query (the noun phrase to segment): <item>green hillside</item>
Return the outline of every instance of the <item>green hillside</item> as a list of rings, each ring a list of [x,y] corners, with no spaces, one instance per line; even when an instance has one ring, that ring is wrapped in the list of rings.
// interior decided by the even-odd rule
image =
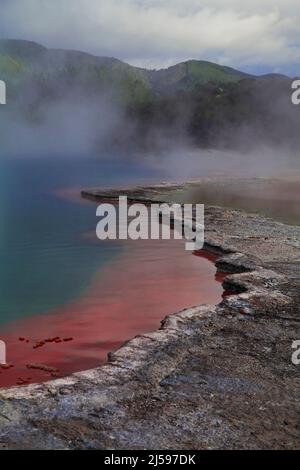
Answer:
[[[204,85],[208,83],[221,84],[236,82],[249,76],[231,68],[205,61],[190,60],[186,62],[178,64],[169,68],[150,73],[152,82],[157,89],[165,91],[169,89],[185,90],[190,90],[199,85]]]
[[[101,145],[107,149],[115,148],[122,149],[131,148],[144,150],[158,148],[166,142],[174,144],[188,141],[194,145],[233,148],[237,145],[250,145],[259,141],[279,145],[285,144],[294,148],[299,148],[298,129],[300,107],[291,105],[291,79],[282,75],[272,74],[259,77],[248,75],[231,68],[204,61],[190,60],[162,70],[148,70],[132,66],[114,58],[100,57],[77,51],[48,49],[32,42],[11,40],[0,40],[0,79],[7,81],[7,103],[4,113],[0,113],[0,133],[2,127],[2,142],[9,123],[22,123],[38,129],[43,126],[46,136],[48,127],[54,124],[48,121],[49,110],[56,110],[57,126],[74,125],[74,133],[87,128],[95,128],[93,138],[97,151]],[[102,123],[110,120],[110,109],[116,110],[117,119],[105,132],[105,137],[100,138]],[[90,122],[83,120],[75,126],[77,115],[87,108]]]
[[[19,61],[17,59],[5,54],[1,53],[0,54],[0,69],[1,79],[5,79],[6,80],[19,78],[23,75],[24,69],[23,64]]]
[[[41,78],[45,80],[67,80],[75,85],[80,80],[80,85],[95,88],[111,87],[120,99],[126,102],[143,102],[149,99],[151,94],[154,95],[163,91],[186,90],[192,89],[196,86],[210,83],[221,84],[237,82],[248,75],[233,69],[208,62],[193,60],[178,64],[167,69],[152,71],[131,66],[117,59],[98,57],[85,53],[76,51],[56,50],[48,49],[33,42],[14,40],[0,40],[0,74],[5,78],[22,79],[26,76],[36,80]]]

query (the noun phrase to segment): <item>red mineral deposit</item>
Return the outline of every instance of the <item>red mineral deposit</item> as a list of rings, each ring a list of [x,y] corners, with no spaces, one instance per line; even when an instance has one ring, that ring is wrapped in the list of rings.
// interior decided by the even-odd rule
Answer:
[[[82,297],[66,305],[33,317],[11,323],[1,329],[1,339],[7,343],[7,358],[14,367],[9,366],[1,367],[0,388],[18,384],[42,382],[83,370],[97,367],[106,362],[108,352],[115,350],[128,340],[136,335],[158,330],[161,321],[165,316],[189,307],[201,304],[217,304],[222,300],[223,290],[221,283],[225,275],[216,273],[214,262],[216,256],[199,252],[196,256],[184,250],[184,242],[180,240],[126,242],[123,252],[100,271]],[[28,367],[31,371],[28,379]]]

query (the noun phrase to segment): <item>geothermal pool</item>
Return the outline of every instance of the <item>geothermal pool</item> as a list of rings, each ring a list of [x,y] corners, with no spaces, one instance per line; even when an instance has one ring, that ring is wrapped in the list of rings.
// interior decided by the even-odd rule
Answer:
[[[221,300],[223,292],[220,275],[216,274],[213,257],[202,253],[193,254],[184,250],[184,241],[116,241],[101,242],[94,237],[97,220],[95,213],[96,205],[79,199],[80,187],[133,184],[158,179],[156,175],[141,168],[92,162],[58,162],[45,161],[1,162],[0,175],[0,339],[6,342],[8,365],[0,368],[0,387],[40,382],[98,366],[106,361],[107,353],[116,349],[125,341],[138,334],[152,331],[158,328],[163,317],[186,307],[203,303],[216,304]]]

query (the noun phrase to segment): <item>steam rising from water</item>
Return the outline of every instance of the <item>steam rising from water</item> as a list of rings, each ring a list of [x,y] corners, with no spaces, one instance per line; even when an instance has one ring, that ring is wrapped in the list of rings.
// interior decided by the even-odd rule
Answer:
[[[26,89],[26,94],[10,100],[14,103],[0,107],[0,157],[21,158],[39,158],[46,157],[116,159],[132,160],[159,169],[165,177],[180,179],[218,175],[243,176],[275,176],[299,173],[299,153],[298,120],[300,107],[292,106],[289,97],[288,81],[285,95],[278,95],[276,87],[263,86],[255,97],[254,104],[262,100],[269,105],[270,127],[263,128],[257,124],[244,122],[234,126],[224,118],[221,129],[212,129],[209,145],[203,146],[192,139],[188,130],[193,114],[191,102],[179,103],[176,121],[169,124],[166,118],[163,125],[158,121],[165,112],[163,106],[150,124],[141,123],[141,116],[128,113],[125,106],[113,98],[111,91],[82,90],[80,86],[69,88],[65,83],[52,99],[50,90],[49,97],[34,84]]]
[[[168,176],[177,180],[184,180],[196,178],[217,176],[234,177],[276,177],[300,175],[299,152],[286,148],[277,149],[269,146],[259,145],[254,149],[241,151],[237,150],[203,149],[189,148],[191,147],[176,149],[172,148],[167,152],[157,155],[152,155],[150,160],[155,167],[163,169]]]
[[[124,123],[122,110],[113,105],[107,96],[102,95],[95,97],[85,97],[69,94],[59,101],[49,102],[39,110],[36,115],[25,116],[20,113],[6,114],[2,110],[1,139],[1,155],[20,157],[41,157],[45,156],[82,157],[94,155],[97,147],[109,139],[111,131]]]

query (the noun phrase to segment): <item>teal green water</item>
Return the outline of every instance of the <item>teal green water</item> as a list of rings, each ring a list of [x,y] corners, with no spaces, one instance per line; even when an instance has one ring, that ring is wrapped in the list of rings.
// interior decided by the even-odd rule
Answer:
[[[57,197],[53,191],[74,187],[105,186],[115,184],[125,184],[145,179],[145,169],[127,165],[106,163],[88,160],[82,161],[52,161],[43,159],[31,161],[0,161],[0,324],[31,315],[45,312],[80,296],[89,285],[94,274],[119,253],[121,247],[117,242],[104,244],[83,236],[86,232],[95,230],[97,221],[95,213],[97,207],[93,204],[80,204],[74,201]]]

